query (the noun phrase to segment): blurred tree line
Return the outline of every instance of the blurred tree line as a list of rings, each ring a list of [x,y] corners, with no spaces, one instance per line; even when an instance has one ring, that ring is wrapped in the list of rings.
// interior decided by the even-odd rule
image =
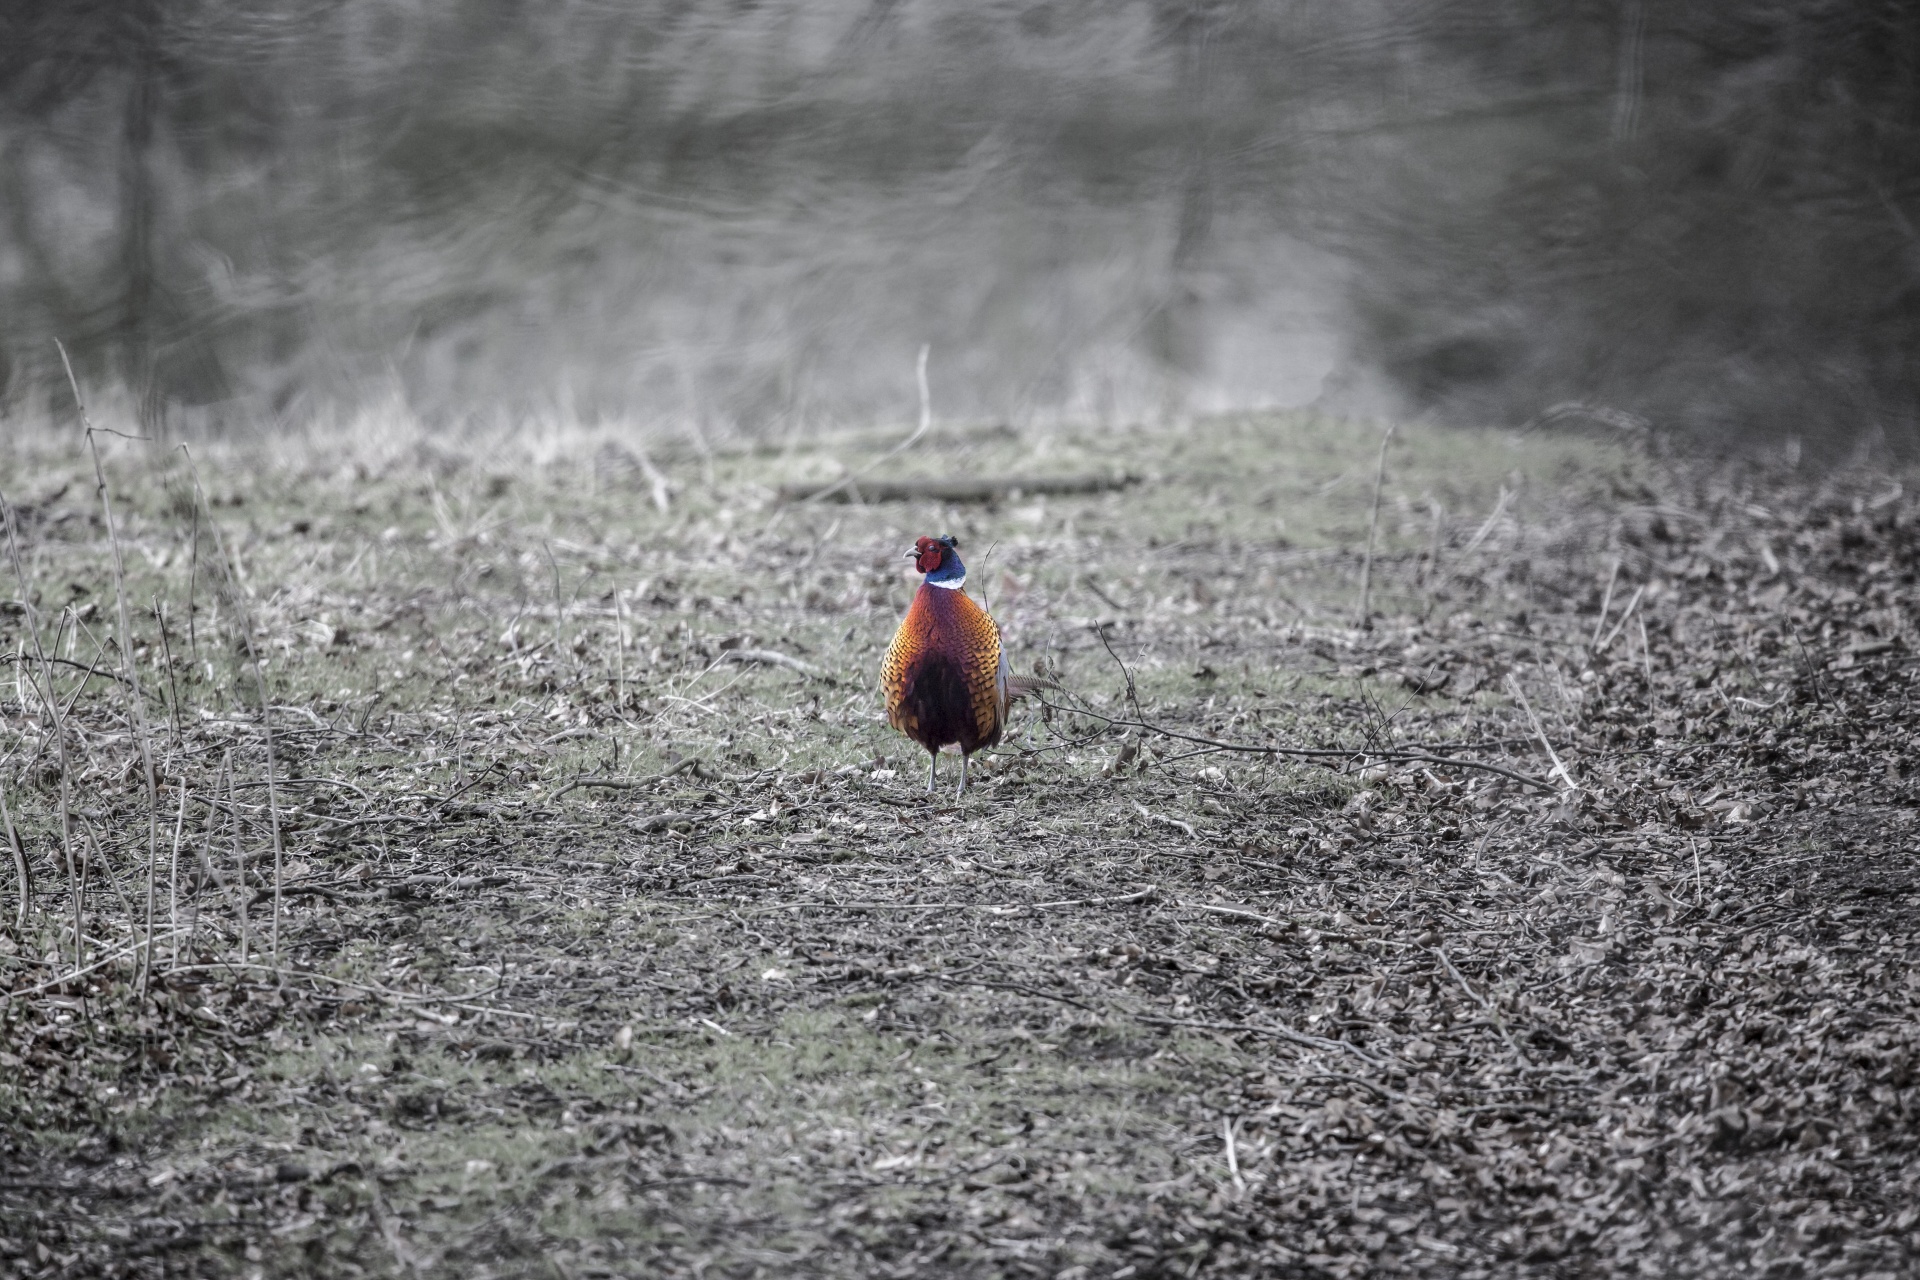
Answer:
[[[15,415],[47,403],[60,377],[51,338],[65,338],[89,381],[119,387],[148,427],[299,422],[394,396],[428,419],[559,413],[758,433],[899,413],[911,400],[912,351],[933,342],[942,412],[975,416],[1122,416],[1267,400],[1330,369],[1329,397],[1383,387],[1398,410],[1517,423],[1572,400],[1703,432],[1920,435],[1920,7],[1887,0],[1563,0],[1297,0],[977,0],[258,0],[9,0],[0,10],[0,379]]]

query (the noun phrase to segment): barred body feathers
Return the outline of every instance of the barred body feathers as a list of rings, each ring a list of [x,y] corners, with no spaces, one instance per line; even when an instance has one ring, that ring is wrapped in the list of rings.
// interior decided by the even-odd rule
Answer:
[[[996,623],[961,590],[966,571],[957,554],[957,542],[950,536],[938,539],[921,537],[911,555],[925,576],[881,664],[881,682],[890,723],[933,754],[927,789],[932,790],[940,749],[954,745],[962,752],[961,792],[965,788],[969,755],[1000,740],[1010,703],[1025,682],[1012,680]]]

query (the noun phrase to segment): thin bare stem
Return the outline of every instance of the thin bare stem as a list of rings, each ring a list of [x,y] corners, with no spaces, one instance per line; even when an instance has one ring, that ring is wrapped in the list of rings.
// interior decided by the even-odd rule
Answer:
[[[170,934],[174,942],[171,959],[172,965],[177,966],[179,959],[179,926],[178,915],[179,893],[179,858],[189,794],[186,784],[183,780],[180,786],[180,800],[172,843],[170,864],[168,921]],[[151,958],[149,958],[149,973],[151,970]]]
[[[1235,1117],[1227,1116],[1222,1118],[1223,1141],[1226,1159],[1231,1179],[1236,1191],[1245,1191],[1246,1184],[1240,1169],[1237,1155],[1235,1129],[1237,1122]]]
[[[550,566],[555,606],[555,653],[556,665],[561,661],[568,660],[571,656],[565,625],[566,608],[562,592],[561,574],[550,544],[543,540],[542,547]],[[574,659],[577,676],[579,663]]]
[[[1433,579],[1439,561],[1444,515],[1444,509],[1437,499],[1429,498],[1429,504],[1432,517],[1432,528],[1430,540],[1430,548],[1420,576],[1420,583],[1423,588],[1429,585]]]
[[[1554,770],[1564,782],[1569,792],[1577,792],[1580,788],[1558,756],[1547,737],[1540,721],[1532,708],[1516,678],[1509,674],[1507,681],[1509,687],[1519,701],[1534,729],[1537,737],[1554,765]]]
[[[132,725],[141,760],[148,807],[148,845],[145,932],[147,936],[146,963],[151,965],[155,881],[158,852],[158,798],[145,703],[135,653],[126,592],[124,555],[94,428],[91,423],[65,346],[56,340],[86,436],[110,544],[116,602],[117,646],[121,666],[129,688]]]
[[[251,931],[249,908],[250,889],[247,882],[245,856],[241,832],[241,821],[232,766],[232,751],[228,748],[223,765],[228,781],[228,798],[233,854],[238,882],[237,914],[240,932],[240,962],[245,965],[250,957]]]
[[[198,668],[197,632],[195,615],[197,610],[196,597],[200,505],[198,499],[198,483],[195,479],[196,500],[192,503],[191,518],[192,522],[189,547],[189,589],[187,609],[187,622],[190,661]]]
[[[1642,599],[1646,588],[1643,584],[1638,587],[1630,598],[1619,620],[1599,643],[1597,653],[1609,649],[1634,614]]]
[[[642,448],[637,454],[638,463],[649,484],[651,499],[658,511],[663,515],[667,514],[671,507],[672,488],[667,478],[651,460]]]
[[[1603,595],[1603,600],[1588,647],[1591,651],[1597,649],[1602,631],[1607,619],[1614,590],[1621,565],[1621,560],[1617,555],[1613,560],[1611,569]]]
[[[862,468],[851,470],[839,480],[802,498],[802,502],[816,502],[854,484],[861,477],[879,465],[904,452],[926,435],[932,424],[932,410],[927,368],[931,344],[923,344],[918,354],[916,365],[916,374],[920,400],[920,418],[916,430],[898,444]]]
[[[20,840],[17,834],[6,798],[4,784],[0,782],[0,823],[4,823],[4,833],[15,869],[20,891],[20,901],[16,912],[15,929],[17,933],[25,930],[32,898],[32,883],[30,867]]]
[[[279,821],[276,789],[277,757],[271,721],[271,703],[256,648],[252,618],[235,559],[228,549],[218,523],[213,520],[209,507],[208,520],[240,620],[249,666],[255,680],[261,725],[267,757],[266,781],[269,823],[273,852],[273,908],[270,933],[270,953],[275,964],[279,961],[279,930],[283,901],[283,841]],[[194,488],[197,506],[204,506],[206,500],[191,452],[182,444],[181,450],[187,461]]]
[[[43,643],[30,585],[19,551],[14,510],[4,494],[0,494],[0,518],[4,518],[10,559],[20,588],[22,606],[39,667],[37,680],[43,677],[46,682],[46,701],[58,752],[60,790],[59,797],[61,850],[67,878],[74,923],[76,971],[84,963],[83,902],[74,852],[74,832],[71,797],[72,772],[65,713],[53,680],[50,660]],[[55,645],[57,650],[59,638],[56,634]]]
[[[193,908],[186,935],[186,952],[191,960],[192,945],[197,931],[207,880],[212,879],[218,888],[220,878],[212,857],[213,843],[220,815],[218,801],[223,776],[231,759],[230,750],[220,772],[216,775],[210,793],[207,819],[199,852],[199,873],[196,878]],[[179,944],[176,938],[175,967],[178,968]]]
[[[1389,426],[1383,434],[1379,452],[1375,484],[1373,489],[1370,520],[1360,588],[1359,625],[1364,629],[1370,629],[1372,622],[1370,603],[1371,578],[1388,447],[1395,432],[1395,427]]]
[[[121,883],[108,856],[106,847],[95,827],[83,813],[82,826],[102,877],[113,891],[131,925],[130,932],[134,934],[135,940],[131,953],[137,956],[140,946],[137,928],[138,916]]]
[[[179,711],[179,694],[165,612],[164,604],[157,595],[152,606],[158,626],[169,689],[169,705],[170,721],[173,735],[170,750],[176,750],[183,739]]]
[[[624,717],[626,704],[624,658],[626,646],[626,627],[623,592],[617,585],[614,591],[616,621],[616,711]]]
[[[1133,674],[1113,648],[1106,634],[1104,626],[1096,625],[1092,628],[1112,659],[1120,669],[1125,682],[1125,689],[1128,705],[1136,718],[1142,717],[1142,713],[1137,701],[1137,688]]]
[[[1491,535],[1514,495],[1514,491],[1502,485],[1494,507],[1486,519],[1469,540],[1455,559],[1456,564],[1463,562],[1478,549],[1483,542]]]

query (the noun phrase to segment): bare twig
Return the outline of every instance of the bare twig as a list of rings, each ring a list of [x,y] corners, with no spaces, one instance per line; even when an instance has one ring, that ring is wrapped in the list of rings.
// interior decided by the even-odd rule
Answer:
[[[553,793],[552,800],[557,800],[574,790],[591,788],[610,789],[630,789],[646,787],[692,770],[697,774],[704,767],[698,757],[689,756],[658,774],[639,778],[581,777],[573,779]]]
[[[751,648],[721,650],[718,661],[730,661],[735,663],[768,665],[781,667],[809,677],[820,678],[822,674],[819,669],[801,660],[774,650]]]
[[[664,515],[670,512],[672,488],[667,478],[652,461],[644,450],[638,450],[637,460],[643,474],[649,482],[651,499],[659,512]]]
[[[1129,610],[1110,595],[1089,575],[1080,576],[1080,583],[1088,589],[1100,601],[1116,611],[1124,614]]]
[[[1102,1011],[1074,997],[1025,984],[992,979],[934,973],[926,975],[929,980],[1007,991],[1066,1004],[1097,1015]]]
[[[1533,727],[1538,739],[1554,765],[1554,770],[1565,783],[1569,793],[1576,792],[1580,789],[1548,740],[1541,723],[1531,707],[1517,679],[1509,674],[1507,680],[1508,686],[1519,701]]]
[[[189,547],[189,586],[187,608],[187,620],[190,659],[197,667],[199,663],[196,620],[197,604],[197,574],[200,504],[197,500],[198,486],[197,476],[195,480],[196,500],[191,505],[191,525]]]
[[[148,810],[148,845],[145,930],[148,936],[147,963],[152,963],[153,899],[158,849],[158,793],[147,722],[145,698],[139,679],[126,592],[124,553],[95,434],[64,344],[54,340],[64,366],[85,433],[110,546],[115,591],[118,659],[131,693],[130,704],[132,727],[140,756]]]
[[[1267,745],[1229,742],[1182,732],[1142,720],[1113,717],[1081,708],[1067,706],[1040,699],[1042,705],[1055,712],[1088,717],[1112,726],[1132,728],[1226,752],[1280,757],[1325,762],[1350,762],[1369,759],[1387,763],[1401,762],[1438,764],[1483,771],[1548,792],[1555,790],[1550,783],[1503,767],[1462,757],[1433,754],[1431,750],[1390,750],[1323,748],[1295,748]]]
[[[73,919],[76,970],[84,961],[83,904],[79,877],[73,851],[74,839],[71,796],[72,774],[65,712],[53,682],[49,660],[42,638],[30,584],[19,551],[14,508],[4,495],[0,493],[0,518],[4,518],[10,560],[20,587],[22,607],[40,667],[33,683],[37,692],[40,678],[46,681],[46,703],[55,738],[59,761],[59,806],[61,850],[66,872]]]
[[[1503,486],[1500,491],[1495,505],[1489,515],[1461,551],[1457,559],[1462,561],[1472,554],[1491,533],[1513,497],[1514,492]]]
[[[932,424],[932,413],[927,368],[931,344],[922,344],[918,354],[916,364],[916,376],[920,399],[920,415],[918,425],[913,433],[882,455],[858,470],[851,470],[839,480],[800,498],[803,502],[817,502],[850,486],[874,468],[909,449],[928,433]]]
[[[991,912],[998,914],[1027,910],[1054,909],[1100,905],[1124,905],[1150,901],[1157,895],[1158,889],[1157,885],[1150,884],[1139,890],[1125,895],[1041,902],[1011,907],[988,907]]]
[[[1229,1116],[1222,1116],[1222,1134],[1226,1160],[1232,1181],[1237,1191],[1244,1191],[1246,1186],[1240,1170],[1237,1155],[1235,1134],[1236,1118]]]
[[[1120,669],[1124,679],[1127,702],[1135,717],[1140,718],[1142,714],[1137,701],[1137,690],[1135,680],[1131,671],[1114,649],[1108,637],[1104,626],[1096,624],[1092,629],[1110,657]]]
[[[239,889],[237,908],[240,933],[240,962],[245,965],[249,961],[251,936],[249,909],[249,888],[247,882],[245,857],[241,831],[241,819],[237,804],[237,796],[234,782],[232,752],[230,748],[225,753],[223,768],[228,780],[228,797],[231,819],[232,847]]]
[[[616,627],[616,651],[615,655],[616,697],[615,705],[617,714],[624,717],[626,709],[625,674],[626,626],[623,591],[616,585],[614,592]]]
[[[1432,529],[1429,550],[1426,563],[1423,567],[1420,576],[1420,584],[1424,589],[1431,583],[1438,565],[1444,517],[1444,509],[1437,499],[1429,498],[1430,509],[1432,516]]]
[[[1634,617],[1635,611],[1641,601],[1645,591],[1645,585],[1643,584],[1635,589],[1618,621],[1594,650],[1596,653],[1603,652],[1609,648],[1630,619]]]
[[[189,793],[184,780],[180,786],[180,801],[172,843],[170,866],[169,895],[169,931],[175,941],[172,963],[178,965],[178,951],[177,940],[179,936],[178,908],[179,886],[179,857]],[[152,960],[149,955],[148,968],[150,974]]]
[[[1603,595],[1603,599],[1588,648],[1597,651],[1601,632],[1606,622],[1614,589],[1621,565],[1621,559],[1617,556],[1613,559],[1610,572]]]
[[[0,1010],[9,1000],[29,997],[56,990],[124,959],[138,956],[143,944],[138,940],[99,957],[92,963],[34,986],[10,991],[0,988]]]
[[[156,596],[152,605],[159,631],[169,690],[168,704],[172,734],[172,744],[170,751],[177,749],[182,739],[182,733],[179,712],[179,694],[165,612],[164,603]]]
[[[1150,884],[1133,893],[1103,897],[1023,903],[966,902],[949,900],[912,902],[836,901],[829,900],[782,902],[759,905],[752,909],[758,914],[799,909],[827,909],[864,914],[911,913],[938,911],[979,911],[996,916],[1014,916],[1028,911],[1069,909],[1078,907],[1131,905],[1155,900],[1159,886]]]
[[[83,673],[81,684],[83,689],[87,679],[98,677],[124,685],[128,684],[127,677],[116,670],[101,665],[97,656],[93,662],[89,663],[50,654],[43,661],[48,667],[57,666],[72,668]],[[18,662],[24,660],[24,654],[5,660]],[[104,655],[104,644],[98,651]]]
[[[282,906],[283,848],[275,786],[277,759],[270,713],[271,703],[255,644],[252,612],[246,601],[245,587],[240,579],[236,560],[227,547],[218,522],[213,520],[208,507],[208,519],[241,623],[241,630],[259,701],[261,726],[267,758],[266,780],[267,784],[269,823],[274,858],[273,877],[274,898],[270,937],[270,950],[277,963],[280,919]],[[206,506],[206,499],[191,452],[183,444],[180,449],[187,460],[198,506]],[[229,759],[229,786],[231,795],[232,783]]]
[[[1151,812],[1143,805],[1136,801],[1134,807],[1140,815],[1151,822],[1181,830],[1191,839],[1199,839],[1197,831],[1191,824],[1167,815]]]
[[[209,792],[208,814],[199,852],[199,866],[193,902],[193,909],[186,933],[186,951],[190,956],[193,940],[197,932],[206,882],[210,877],[224,895],[224,886],[212,857],[214,837],[222,810],[217,803],[223,778],[230,766],[231,756],[230,750],[223,760],[220,772],[216,774]],[[174,967],[178,968],[181,951],[179,940],[175,938]]]
[[[1800,634],[1798,628],[1790,624],[1789,629],[1799,650],[1804,668],[1811,682],[1816,703],[1823,706],[1826,702],[1824,683],[1821,677],[1818,666],[1814,663]]]
[[[1433,953],[1468,996],[1484,1009],[1494,1024],[1495,1028],[1512,1049],[1523,1065],[1529,1061],[1524,1050],[1510,1033],[1503,1015],[1495,1002],[1475,989],[1442,948],[1435,948]]]
[[[883,480],[842,478],[845,489],[821,491],[810,485],[783,484],[778,491],[781,502],[846,501],[929,501],[959,504],[1000,502],[1015,495],[1083,495],[1127,489],[1143,480],[1138,473],[1119,471],[1058,474],[1018,474],[980,477],[902,478]]]
[[[14,866],[20,894],[15,921],[15,932],[24,931],[29,913],[33,892],[30,867],[25,852],[14,825],[10,808],[7,803],[4,784],[0,782],[0,824],[4,824],[4,834]]]
[[[1177,904],[1183,908],[1245,920],[1273,929],[1286,930],[1295,927],[1296,922],[1241,909],[1180,899]]]
[[[1390,425],[1383,434],[1380,446],[1371,506],[1371,513],[1361,579],[1359,609],[1359,625],[1364,629],[1370,629],[1372,620],[1370,598],[1372,570],[1387,453],[1395,428]]]
[[[566,607],[563,597],[560,571],[550,543],[543,540],[542,547],[550,566],[555,604],[555,655],[557,661],[572,661],[578,670],[578,660],[571,652],[567,638],[566,625]]]
[[[1475,1002],[1490,1013],[1498,1012],[1491,1000],[1476,990],[1472,986],[1446,953],[1444,949],[1436,947],[1433,952],[1457,983]]]
[[[136,955],[139,948],[139,917],[120,882],[98,831],[83,812],[82,825],[91,854],[90,863],[97,862],[101,875],[118,900],[122,911],[129,922],[129,928],[135,939]]]

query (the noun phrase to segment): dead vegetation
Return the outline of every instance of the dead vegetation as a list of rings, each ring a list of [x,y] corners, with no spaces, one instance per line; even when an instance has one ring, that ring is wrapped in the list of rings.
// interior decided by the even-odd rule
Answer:
[[[974,473],[1070,473],[1124,464],[1139,487],[972,508],[780,504],[832,451],[644,458],[618,444],[467,457],[430,447],[205,459],[199,495],[182,459],[123,446],[106,470],[133,603],[122,646],[99,496],[79,451],[18,453],[4,464],[20,576],[0,619],[9,665],[0,791],[34,890],[5,939],[0,1252],[21,1276],[134,1275],[1351,1275],[1897,1275],[1915,1266],[1912,682],[1920,507],[1882,468],[1808,477],[1764,464],[1660,464],[1568,440],[1406,432],[1390,453],[1371,564],[1377,438],[1285,418],[1208,424],[1189,433],[954,439],[942,456]],[[920,758],[879,720],[871,673],[904,599],[902,537],[951,529],[991,553],[974,571],[1015,652],[1074,690],[1022,721],[961,805],[919,795]],[[1363,568],[1373,627],[1353,625]]]

